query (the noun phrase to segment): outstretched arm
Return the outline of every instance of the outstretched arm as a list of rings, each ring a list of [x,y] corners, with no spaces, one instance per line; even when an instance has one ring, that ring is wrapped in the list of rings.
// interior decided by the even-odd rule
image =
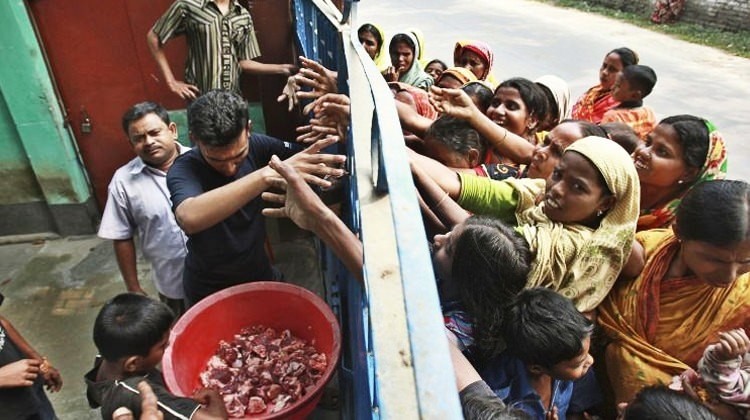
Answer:
[[[359,280],[363,281],[363,248],[360,241],[336,215],[332,210],[328,208],[304,181],[299,173],[290,165],[274,156],[268,165],[284,178],[279,180],[273,185],[286,189],[286,194],[277,194],[266,192],[262,194],[263,200],[284,205],[279,208],[267,208],[262,211],[265,216],[272,217],[288,217],[300,227],[313,232],[339,257],[350,272]]]
[[[186,199],[175,208],[175,216],[180,227],[188,234],[200,232],[213,226],[227,218],[271,186],[272,179],[278,176],[272,168],[266,166],[223,186]],[[306,149],[288,158],[286,162],[297,170],[302,173],[305,181],[322,186],[330,186],[330,181],[324,180],[325,176],[339,177],[343,175],[344,171],[336,167],[345,161],[345,156],[340,155],[320,154],[319,151],[335,143],[336,139],[325,139],[317,142]]]
[[[530,164],[535,147],[525,139],[496,124],[476,107],[470,97],[460,89],[445,89],[433,86],[430,89],[430,101],[439,111],[452,116],[466,120],[478,131],[481,136],[488,140],[491,145],[504,156],[519,164]]]

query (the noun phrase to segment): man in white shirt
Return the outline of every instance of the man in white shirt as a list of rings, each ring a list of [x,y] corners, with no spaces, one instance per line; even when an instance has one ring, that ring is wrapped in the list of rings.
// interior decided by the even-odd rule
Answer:
[[[170,195],[166,185],[166,173],[179,155],[191,150],[177,143],[177,127],[169,118],[167,111],[162,106],[152,102],[142,102],[131,107],[123,116],[122,126],[137,157],[116,171],[109,185],[107,201],[98,234],[101,238],[113,240],[115,254],[126,288],[130,292],[145,294],[138,279],[134,236],[137,234],[140,250],[152,267],[152,277],[161,300],[169,306],[179,316],[184,310],[182,279],[186,252],[186,237],[176,222],[171,207]]]

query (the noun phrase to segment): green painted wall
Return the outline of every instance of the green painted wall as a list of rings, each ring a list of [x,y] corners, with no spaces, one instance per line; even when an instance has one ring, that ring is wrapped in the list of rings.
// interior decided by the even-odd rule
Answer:
[[[0,114],[0,136],[9,136],[0,140],[0,145],[16,143],[7,149],[0,149],[0,161],[5,169],[7,162],[18,169],[22,175],[8,179],[3,178],[3,184],[12,191],[15,202],[3,201],[9,199],[0,193],[0,204],[16,204],[22,196],[32,201],[40,197],[27,191],[32,189],[28,176],[30,168],[44,200],[50,205],[85,203],[91,196],[88,180],[78,158],[72,135],[63,125],[62,114],[38,41],[30,21],[24,0],[5,0],[0,2],[0,55],[5,63],[0,66],[0,91],[4,100]]]
[[[17,204],[44,201],[44,197],[34,175],[32,168],[23,148],[20,138],[10,114],[4,97],[0,90],[0,186],[0,204]]]

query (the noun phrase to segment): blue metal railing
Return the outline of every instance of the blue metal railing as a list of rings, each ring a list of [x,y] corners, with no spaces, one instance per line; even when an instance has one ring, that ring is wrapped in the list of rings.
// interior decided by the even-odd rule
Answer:
[[[329,302],[339,314],[343,332],[342,361],[339,378],[342,395],[342,414],[344,418],[462,418],[449,356],[427,243],[405,151],[403,138],[390,91],[347,23],[341,24],[342,16],[325,0],[293,0],[293,10],[300,54],[318,61],[330,69],[338,71],[339,92],[348,94],[352,101],[352,125],[346,147],[349,173],[353,174],[346,187],[349,194],[342,210],[343,219],[364,242],[366,286],[360,285],[333,256],[323,249],[324,265]],[[347,4],[351,11],[351,20],[356,20],[356,4]]]

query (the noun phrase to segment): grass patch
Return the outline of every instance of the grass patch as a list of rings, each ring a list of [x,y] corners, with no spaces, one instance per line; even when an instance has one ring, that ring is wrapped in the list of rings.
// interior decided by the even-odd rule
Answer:
[[[697,24],[678,22],[670,24],[653,24],[647,15],[632,12],[616,10],[600,5],[593,4],[583,0],[535,0],[560,7],[572,8],[613,18],[654,31],[670,35],[683,40],[717,48],[734,55],[750,59],[750,31],[743,31],[733,32],[703,27]]]

